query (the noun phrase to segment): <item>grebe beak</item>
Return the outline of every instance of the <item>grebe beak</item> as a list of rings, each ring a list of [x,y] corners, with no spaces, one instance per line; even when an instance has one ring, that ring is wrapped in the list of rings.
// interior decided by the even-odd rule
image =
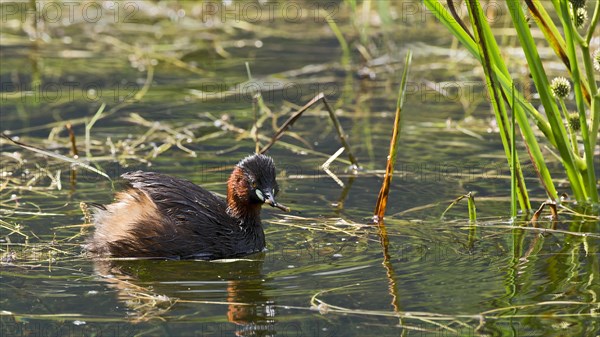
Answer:
[[[281,209],[282,210],[286,212],[290,212],[290,208],[285,206],[281,204],[276,202],[272,194],[267,192],[266,194],[265,192],[265,203],[275,208]]]

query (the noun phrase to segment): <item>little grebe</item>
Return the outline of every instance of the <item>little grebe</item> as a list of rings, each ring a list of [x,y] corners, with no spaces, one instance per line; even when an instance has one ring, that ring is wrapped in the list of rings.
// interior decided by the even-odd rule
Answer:
[[[260,211],[263,203],[288,211],[287,207],[277,203],[274,198],[278,192],[274,161],[268,156],[257,154],[245,158],[236,165],[227,183],[227,199],[225,200],[202,188],[188,181],[157,173],[139,171],[126,173],[121,176],[128,182],[128,188],[124,191],[116,194],[116,202],[108,205],[90,204],[94,209],[93,219],[96,229],[85,248],[92,253],[117,257],[141,257],[195,259],[214,259],[236,257],[262,251],[265,246],[265,238],[260,219]]]

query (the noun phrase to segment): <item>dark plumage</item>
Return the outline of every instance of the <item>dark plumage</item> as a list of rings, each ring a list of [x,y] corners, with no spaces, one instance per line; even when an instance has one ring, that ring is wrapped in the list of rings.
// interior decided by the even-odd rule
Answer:
[[[228,181],[226,201],[206,190],[188,181],[157,173],[137,171],[123,174],[122,178],[126,180],[127,186],[125,191],[117,193],[115,202],[105,206],[101,205],[87,204],[95,209],[92,216],[96,229],[85,248],[92,253],[117,257],[134,257],[215,259],[241,256],[262,251],[265,246],[265,238],[260,219],[260,210],[263,203],[286,210],[286,207],[277,203],[274,198],[278,191],[275,172],[275,166],[271,158],[263,155],[252,155],[240,161],[235,167]]]

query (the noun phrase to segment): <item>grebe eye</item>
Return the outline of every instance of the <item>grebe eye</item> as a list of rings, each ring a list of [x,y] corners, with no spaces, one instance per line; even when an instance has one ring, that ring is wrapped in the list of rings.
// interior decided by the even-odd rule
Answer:
[[[251,185],[253,188],[257,188],[258,184],[256,182],[252,182]]]

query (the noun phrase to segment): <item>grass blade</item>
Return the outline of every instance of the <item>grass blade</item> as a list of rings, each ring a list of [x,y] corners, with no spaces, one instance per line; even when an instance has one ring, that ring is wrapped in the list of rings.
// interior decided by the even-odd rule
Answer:
[[[536,44],[518,1],[510,1],[509,6],[513,7],[509,9],[522,48],[524,52],[535,84],[539,94],[551,127],[551,129],[567,175],[571,184],[571,187],[575,197],[578,201],[582,201],[586,200],[587,191],[583,188],[581,178],[578,172],[574,157],[566,141],[568,137],[556,103],[550,91],[550,87],[548,79],[537,49]]]
[[[519,202],[522,209],[527,210],[531,208],[524,178],[519,164],[517,166],[516,153],[511,145],[512,138],[510,134],[510,126],[508,120],[508,116],[496,78],[493,68],[493,64],[500,64],[497,68],[507,73],[508,71],[498,56],[494,58],[490,55],[499,55],[499,49],[489,26],[483,17],[483,13],[478,1],[468,1],[467,4],[476,41],[478,41],[478,48],[484,70],[488,90],[499,129],[502,142],[509,165],[515,164],[514,169],[515,178],[517,182]]]
[[[443,25],[447,27],[451,33],[455,36],[472,55],[481,62],[481,57],[476,42],[457,24],[455,20],[450,20],[451,15],[442,4],[435,0],[424,0],[425,5]],[[536,124],[544,134],[549,141],[555,146],[555,140],[548,122],[523,96],[519,91],[515,96],[517,101],[527,113],[535,119]],[[494,71],[498,78],[499,83],[501,84],[505,93],[508,93],[512,87],[512,81],[508,73],[499,68],[494,64]],[[524,127],[518,119],[521,128]]]
[[[593,203],[598,203],[598,194],[596,184],[596,178],[594,164],[594,149],[590,147],[587,119],[585,109],[583,93],[584,86],[581,85],[580,79],[580,75],[574,41],[575,37],[574,25],[571,19],[567,2],[560,2],[560,12],[562,15],[561,19],[563,24],[565,36],[567,43],[567,53],[570,59],[571,71],[574,84],[574,91],[579,115],[581,135],[583,139],[585,155],[586,167],[584,171],[586,172],[587,181],[584,185],[587,189],[587,195]],[[597,137],[597,135],[590,135],[593,137]]]
[[[474,194],[473,192],[469,192],[467,195],[468,199],[468,205],[469,217],[469,221],[472,223],[476,222],[476,217],[477,219],[476,212],[475,199]]]
[[[532,117],[538,127],[553,146],[556,147],[556,142],[549,123],[519,91],[513,91],[513,82],[507,69],[500,57],[501,53],[497,50],[491,53],[495,61],[492,65],[497,81],[501,85],[504,99],[514,96],[516,102],[512,106],[518,124],[530,157],[537,173],[548,195],[551,199],[556,200],[558,196],[548,169],[536,137],[529,123],[528,115]],[[478,47],[474,40],[456,23],[456,20],[451,20],[452,16],[445,8],[442,4],[435,0],[424,0],[425,5],[443,25],[445,25],[449,30],[475,58],[482,62]],[[520,165],[517,160],[517,167]]]
[[[404,98],[406,90],[408,74],[412,58],[412,51],[408,50],[405,61],[405,64],[399,91],[396,108],[396,112],[392,137],[390,141],[390,149],[386,167],[386,171],[376,204],[374,218],[376,222],[382,222],[386,209],[390,186],[393,175],[394,167],[397,154],[400,129],[401,115],[402,107],[404,103]]]
[[[472,224],[476,222],[476,207],[474,197],[475,192],[470,192],[468,193],[460,196],[453,200],[450,204],[442,213],[440,217],[440,219],[444,219],[445,215],[449,211],[462,200],[466,198],[467,199],[469,216],[469,220]]]
[[[67,157],[63,155],[52,152],[29,145],[16,141],[4,134],[1,134],[0,136],[8,140],[12,143],[18,146],[23,148],[40,154],[67,162],[83,168],[98,174],[106,178],[110,181],[112,181],[108,175],[101,171],[84,163],[72,158]]]
[[[85,128],[85,138],[86,152],[86,156],[88,159],[92,158],[90,147],[91,147],[91,139],[90,135],[91,129],[96,122],[100,117],[105,109],[106,105],[104,102],[97,111],[92,118],[89,123],[86,123]]]
[[[517,204],[516,167],[516,134],[515,113],[514,109],[511,114],[511,169],[511,216],[514,220],[517,214]],[[512,96],[511,97],[512,106],[514,107],[514,95],[515,89],[513,84]]]

